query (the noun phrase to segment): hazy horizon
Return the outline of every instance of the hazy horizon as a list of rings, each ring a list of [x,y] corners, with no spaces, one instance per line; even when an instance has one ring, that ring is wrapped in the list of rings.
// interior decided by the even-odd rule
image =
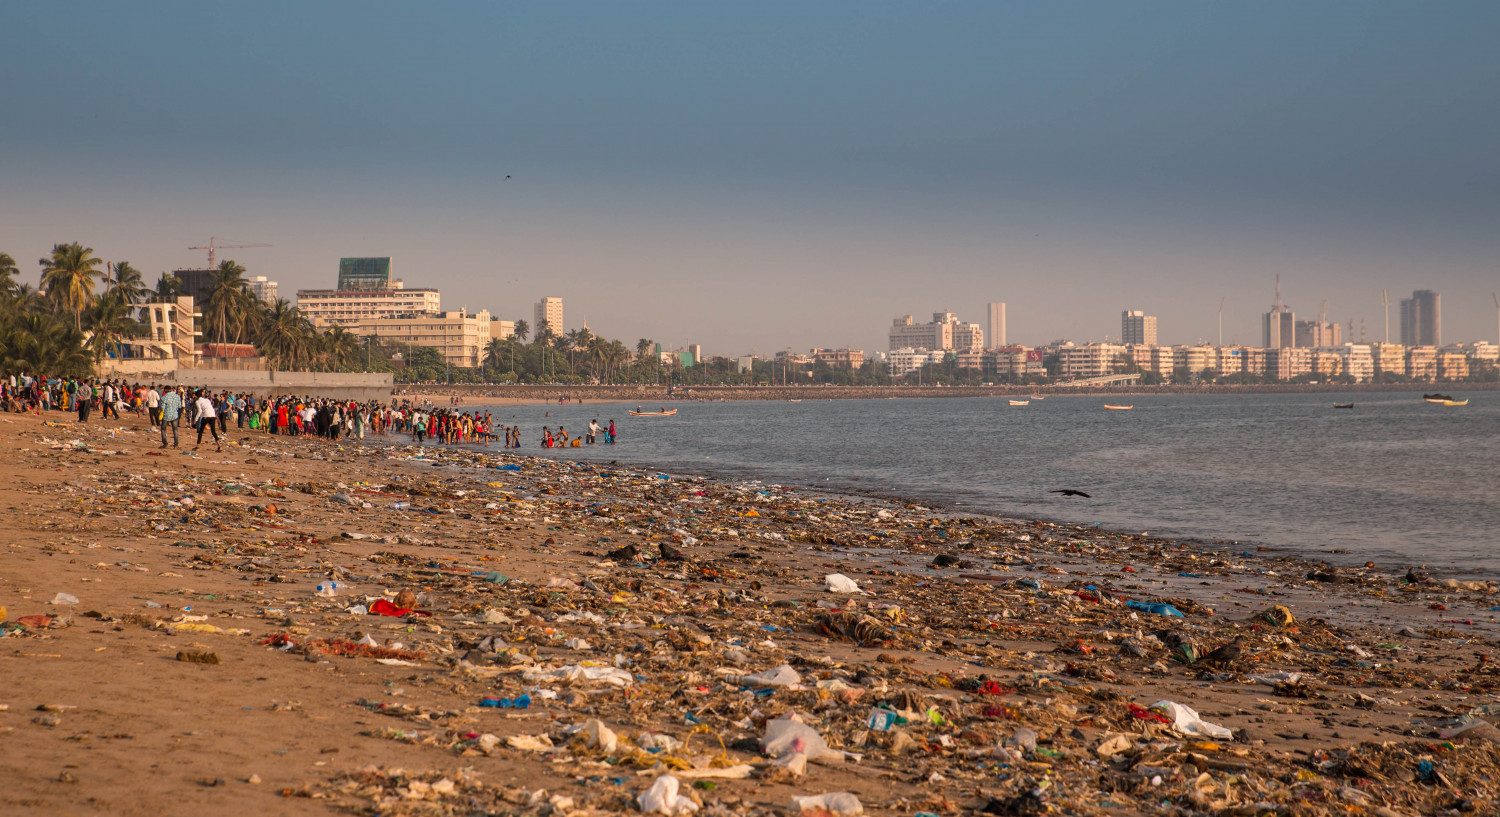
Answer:
[[[1380,289],[1390,290],[1393,340],[1399,335],[1398,300],[1425,288],[1443,295],[1443,341],[1497,340],[1494,291],[1500,288],[1500,117],[1492,98],[1500,82],[1500,7],[1492,3],[1153,4],[863,3],[558,7],[494,3],[232,6],[150,3],[17,4],[5,9],[0,92],[0,252],[12,253],[30,284],[52,243],[81,240],[109,260],[130,260],[153,284],[160,271],[204,264],[207,238],[275,246],[222,252],[293,292],[333,286],[339,256],[391,256],[393,276],[443,290],[443,305],[528,320],[540,296],[562,296],[570,330],[583,322],[605,336],[703,345],[709,355],[844,345],[882,351],[892,317],[948,310],[984,326],[986,302],[1006,301],[1011,343],[1118,339],[1122,309],[1158,315],[1162,344],[1217,340],[1219,300],[1225,297],[1224,342],[1256,344],[1280,273],[1284,300],[1303,318],[1328,299],[1330,318],[1384,339]]]

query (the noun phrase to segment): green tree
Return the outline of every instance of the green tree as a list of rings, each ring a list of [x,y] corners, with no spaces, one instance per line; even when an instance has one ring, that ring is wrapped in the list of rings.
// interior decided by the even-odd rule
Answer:
[[[82,312],[93,299],[95,281],[105,276],[98,268],[104,261],[93,255],[93,248],[87,248],[76,242],[66,244],[55,244],[50,256],[38,260],[43,269],[41,282],[54,302],[74,313],[74,329],[82,334]]]
[[[0,253],[0,296],[13,296],[19,287],[18,277],[20,271],[13,257],[6,253]]]
[[[121,261],[108,266],[109,273],[106,279],[107,288],[106,292],[118,296],[127,306],[142,303],[152,291],[145,286],[142,274],[127,261]]]
[[[218,343],[239,343],[251,327],[249,316],[253,314],[254,299],[244,278],[245,268],[232,260],[226,260],[221,262],[214,275],[203,309],[206,335]]]
[[[258,351],[267,358],[267,362],[275,369],[292,370],[305,366],[309,353],[309,339],[312,333],[311,327],[296,308],[280,297],[269,309],[267,316],[255,341]]]
[[[124,299],[124,294],[111,291],[97,299],[87,312],[90,335],[88,344],[97,365],[112,349],[120,358],[122,341],[127,338],[138,336],[142,329],[141,325],[132,315],[132,305]]]
[[[179,294],[181,286],[181,282],[178,277],[162,272],[155,289],[156,296],[160,298],[174,298]]]
[[[528,338],[530,331],[530,327],[527,321],[523,320],[516,320],[514,327],[514,336],[517,341],[524,343]]]

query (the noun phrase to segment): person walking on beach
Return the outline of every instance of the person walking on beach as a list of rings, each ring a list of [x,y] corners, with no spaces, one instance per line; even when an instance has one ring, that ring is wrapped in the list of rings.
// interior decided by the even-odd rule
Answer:
[[[204,429],[211,431],[217,452],[222,452],[222,448],[217,421],[217,415],[214,405],[214,401],[204,392],[200,391],[199,395],[195,401],[196,411],[197,439],[195,445],[195,449],[202,444]]]
[[[161,440],[161,448],[167,448],[166,436],[169,428],[172,434],[172,447],[177,448],[179,444],[178,437],[178,429],[183,402],[182,398],[177,387],[168,390],[160,397],[159,418],[159,425]]]
[[[159,427],[161,420],[161,411],[160,406],[161,394],[152,383],[146,395],[146,404],[150,425],[154,427]]]

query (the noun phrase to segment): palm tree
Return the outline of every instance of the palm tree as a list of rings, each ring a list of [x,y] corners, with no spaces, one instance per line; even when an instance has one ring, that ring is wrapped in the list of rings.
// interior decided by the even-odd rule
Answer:
[[[176,297],[180,291],[181,283],[180,279],[176,276],[162,272],[155,289],[156,296],[162,298],[169,298]]]
[[[519,342],[523,343],[526,341],[530,331],[530,325],[524,320],[516,320],[514,327],[514,336]]]
[[[343,326],[334,326],[322,334],[321,343],[325,357],[325,364],[329,370],[341,369],[351,365],[360,346],[360,341]]]
[[[122,294],[117,294],[112,291],[97,300],[94,306],[89,310],[91,335],[89,342],[95,363],[100,362],[111,348],[118,354],[122,339],[138,335],[141,326],[131,315],[131,305],[124,300]]]
[[[504,339],[498,338],[491,338],[484,348],[482,354],[483,362],[485,367],[498,369],[498,362],[501,358],[509,346]]]
[[[258,349],[272,367],[283,370],[299,368],[308,357],[310,328],[295,306],[290,305],[285,299],[278,298],[268,311],[262,328],[255,342]]]
[[[126,304],[133,305],[143,301],[151,290],[145,286],[141,273],[127,261],[120,261],[109,266],[110,274],[106,277],[107,292],[117,292]]]
[[[38,260],[43,268],[41,281],[51,298],[74,313],[75,330],[81,333],[81,319],[82,311],[92,299],[95,280],[104,276],[97,268],[104,261],[94,256],[92,248],[83,247],[79,242],[67,244],[55,244],[51,256]]]
[[[12,295],[17,289],[18,285],[17,278],[19,270],[13,257],[6,253],[0,253],[0,295]]]
[[[251,311],[253,297],[244,278],[245,268],[232,260],[221,262],[214,276],[203,312],[205,321],[206,334],[219,343],[239,343],[249,325],[247,318]]]

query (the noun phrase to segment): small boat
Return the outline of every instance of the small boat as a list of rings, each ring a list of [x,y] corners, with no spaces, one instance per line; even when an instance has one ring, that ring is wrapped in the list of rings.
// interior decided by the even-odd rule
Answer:
[[[1040,400],[1045,400],[1045,396],[1039,396],[1033,395],[1029,397],[1031,398],[1029,399],[1041,401]]]
[[[1025,406],[1029,405],[1029,400],[1018,400],[1012,399],[1008,401],[1010,406]]]
[[[627,413],[631,416],[643,417],[652,416],[672,416],[677,413],[677,409],[663,410],[652,412],[631,410]]]
[[[1117,405],[1105,404],[1104,408],[1108,410],[1114,410],[1118,411],[1125,410],[1132,410],[1134,405]]]
[[[1333,406],[1336,409],[1350,409],[1354,408],[1354,403],[1334,403]]]
[[[1446,400],[1442,402],[1442,405],[1452,407],[1458,407],[1467,406],[1469,402],[1468,398],[1463,400]]]
[[[1431,394],[1423,394],[1423,398],[1426,402],[1436,404],[1445,404],[1454,400],[1453,396],[1445,395],[1438,393]]]
[[[799,403],[803,401],[799,398],[789,398],[786,402],[793,403]]]

